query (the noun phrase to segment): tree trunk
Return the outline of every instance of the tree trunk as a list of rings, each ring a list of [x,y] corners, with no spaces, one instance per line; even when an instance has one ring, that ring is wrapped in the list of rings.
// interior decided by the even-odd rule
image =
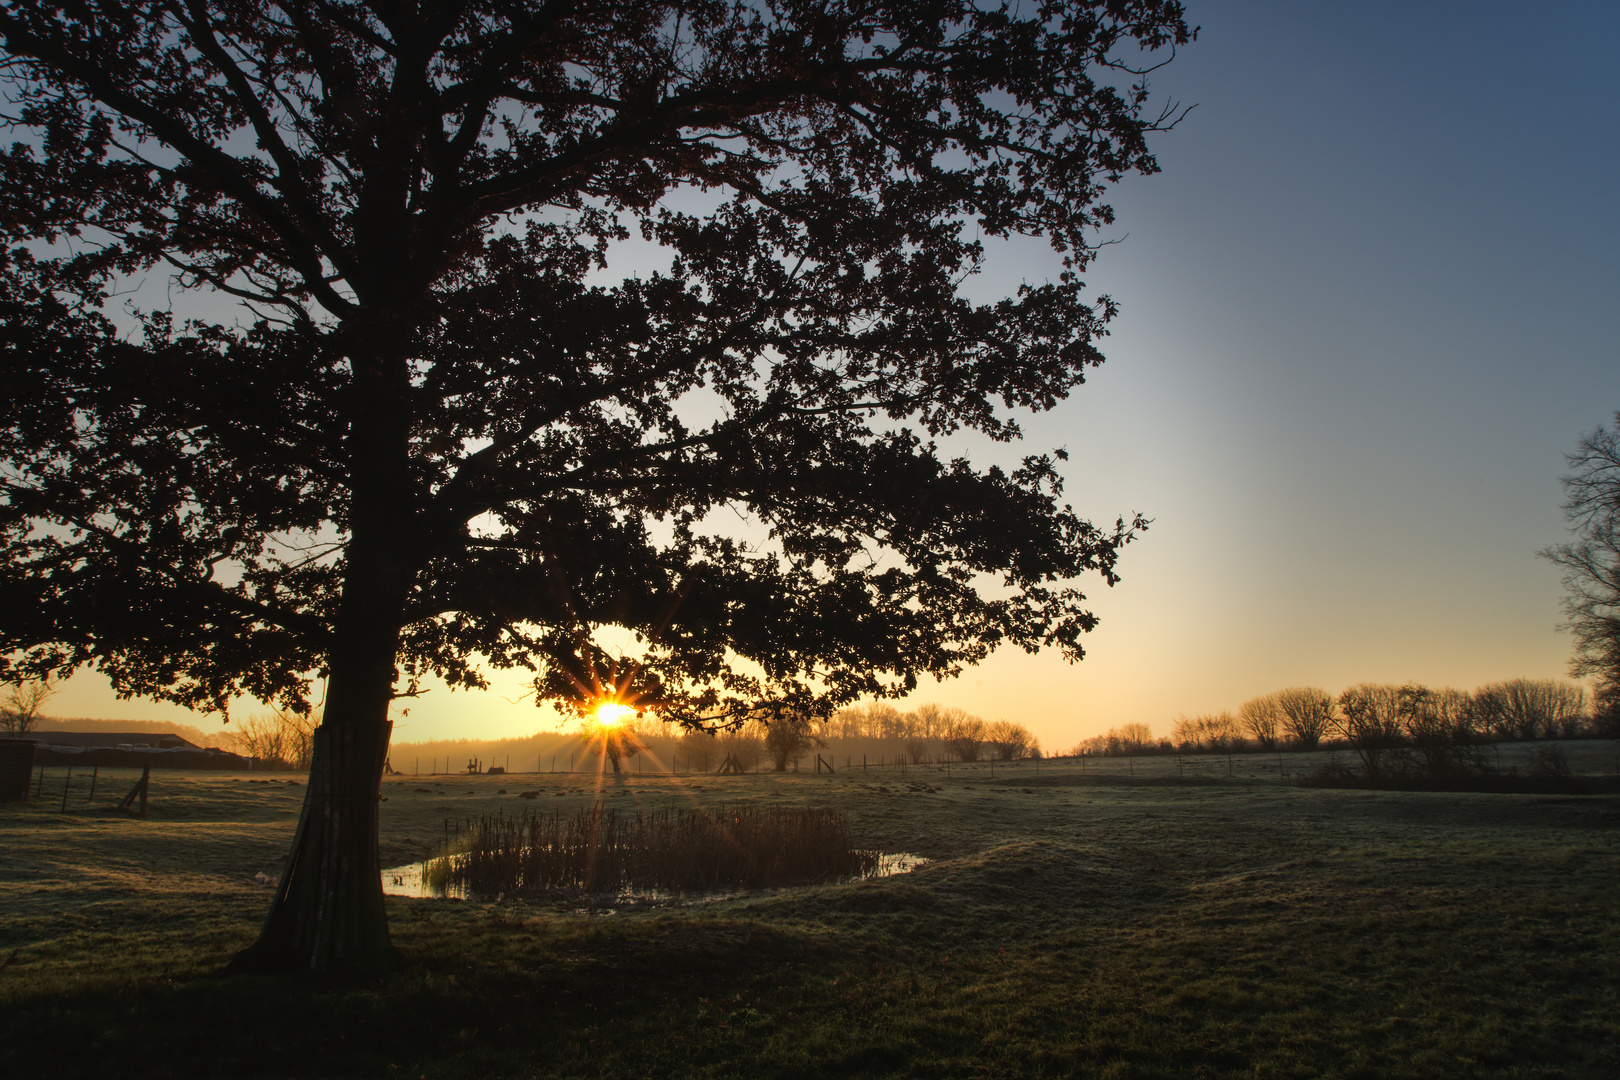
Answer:
[[[258,941],[232,961],[232,969],[304,969],[324,973],[365,973],[383,968],[393,959],[382,892],[378,837],[378,815],[381,769],[392,724],[384,720],[380,730],[360,734],[354,729],[324,723],[314,734],[314,750],[305,801],[290,855]]]
[[[379,849],[380,786],[392,725],[387,715],[393,693],[403,591],[393,570],[398,564],[361,542],[350,543],[350,572],[338,621],[340,645],[331,651],[323,724],[314,732],[312,760],[303,808],[287,864],[257,942],[232,960],[232,970],[300,969],[333,974],[366,974],[387,967],[393,959],[383,898]]]
[[[308,787],[292,850],[258,941],[233,960],[232,968],[299,968],[320,973],[366,974],[385,968],[393,959],[382,890],[379,845],[380,786],[392,725],[389,719],[406,598],[424,555],[420,547],[422,526],[413,516],[415,494],[409,467],[410,389],[407,364],[413,315],[406,306],[382,306],[345,322],[354,374],[353,397],[366,405],[351,412],[345,444],[350,454],[350,538],[345,550],[345,580],[327,660],[328,675],[323,722],[315,733]]]

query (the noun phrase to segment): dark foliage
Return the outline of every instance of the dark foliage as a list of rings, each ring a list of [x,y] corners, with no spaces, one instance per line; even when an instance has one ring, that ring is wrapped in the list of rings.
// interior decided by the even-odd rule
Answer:
[[[1085,73],[1124,47],[1185,39],[1177,4],[1057,5],[1033,21],[956,5],[785,8],[778,16],[730,4],[450,5],[443,17],[295,4],[275,13],[258,5],[13,7],[1,18],[22,141],[0,158],[0,204],[12,240],[94,240],[74,259],[41,262],[15,247],[5,263],[6,651],[28,649],[30,671],[100,663],[120,688],[207,708],[240,691],[302,705],[308,673],[326,670],[362,532],[374,531],[404,671],[478,685],[472,658],[539,666],[543,692],[573,698],[594,682],[582,629],[606,622],[638,629],[652,645],[638,681],[692,710],[805,695],[812,670],[839,700],[907,685],[914,671],[953,672],[999,644],[1056,646],[1074,658],[1092,619],[1065,581],[1090,568],[1108,577],[1132,523],[1098,531],[1062,508],[1050,455],[1009,473],[938,460],[927,438],[966,426],[1006,439],[1018,431],[1000,406],[1048,408],[1081,380],[1111,305],[1086,301],[1074,274],[987,306],[961,300],[954,286],[982,254],[976,234],[1043,233],[1083,268],[1091,228],[1110,219],[1099,185],[1129,168],[1151,172],[1141,91],[1118,92]],[[238,294],[267,317],[244,330],[148,317],[132,338],[95,310],[116,269],[133,273],[177,266],[180,282]],[[627,236],[659,243],[666,266],[610,285],[590,276]],[[775,530],[768,550],[704,532],[706,514],[736,505]],[[975,577],[1006,577],[1011,596],[982,597]],[[701,392],[717,404],[707,420],[676,404]],[[727,652],[755,661],[763,675],[728,674]],[[898,556],[874,568],[874,546]]]
[[[694,722],[826,712],[859,696],[908,690],[920,674],[952,675],[1004,644],[1078,657],[1094,622],[1073,579],[1091,570],[1113,583],[1118,552],[1144,522],[1094,528],[1061,502],[1060,452],[1032,454],[1011,471],[944,459],[933,440],[966,429],[1003,441],[1019,436],[1013,411],[1049,409],[1082,382],[1114,305],[1082,293],[1108,182],[1157,168],[1144,139],[1174,117],[1147,111],[1146,70],[1190,33],[1174,0],[1080,0],[1004,10],[967,3],[517,3],[90,3],[11,4],[0,15],[13,144],[0,154],[0,358],[0,546],[0,676],[100,666],[120,691],[219,709],[238,692],[304,709],[312,676],[325,677],[324,731],[314,763],[329,810],[310,810],[278,901],[356,926],[381,926],[381,893],[337,886],[331,866],[374,872],[376,783],[386,751],[388,702],[429,673],[476,688],[485,665],[533,669],[539,698],[620,697]],[[1062,276],[985,305],[959,295],[990,237],[1041,235],[1067,258]],[[121,328],[101,308],[129,276],[153,273],[246,305],[246,325],[214,325],[149,310]],[[316,922],[266,932],[315,966],[336,963]],[[634,633],[642,652],[616,668],[592,634],[606,624]],[[759,523],[769,540],[741,540],[724,527],[733,510]],[[619,260],[658,255],[629,276]]]

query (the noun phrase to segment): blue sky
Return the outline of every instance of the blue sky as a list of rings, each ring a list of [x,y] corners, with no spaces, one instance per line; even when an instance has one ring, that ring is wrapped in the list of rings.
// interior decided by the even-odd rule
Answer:
[[[1283,684],[1415,680],[1464,686],[1517,675],[1560,676],[1568,651],[1558,623],[1558,574],[1533,554],[1563,536],[1558,478],[1572,441],[1620,408],[1616,182],[1620,164],[1620,95],[1612,57],[1620,4],[1240,3],[1193,5],[1201,39],[1155,79],[1159,90],[1198,106],[1179,128],[1159,141],[1162,176],[1127,183],[1115,200],[1125,241],[1103,253],[1091,280],[1122,303],[1105,369],[1063,412],[1031,428],[1032,440],[1064,432],[1096,470],[1073,477],[1073,496],[1093,515],[1140,508],[1156,523],[1126,566],[1127,581],[1097,603],[1105,617],[1085,666],[1051,678],[1066,690],[1048,695],[1052,714],[1073,711],[1085,732],[1122,718],[1163,726],[1178,713],[1222,708]]]
[[[1113,197],[1120,223],[1088,280],[1121,302],[1103,368],[1060,410],[1026,423],[1027,449],[1068,447],[1071,502],[1096,521],[1139,510],[1156,522],[1123,563],[1124,582],[1092,590],[1102,620],[1079,667],[1049,657],[999,656],[959,681],[917,695],[1029,723],[1053,749],[1122,722],[1144,721],[1163,733],[1177,715],[1234,707],[1246,697],[1289,685],[1416,680],[1465,688],[1508,677],[1561,677],[1569,644],[1558,632],[1559,575],[1534,552],[1563,538],[1559,481],[1566,449],[1620,408],[1620,75],[1620,3],[1347,3],[1214,1],[1188,4],[1201,37],[1152,81],[1156,91],[1198,107],[1157,145],[1162,175],[1128,180]],[[439,691],[417,702],[397,738],[517,734],[545,721],[530,706]],[[1041,248],[1021,245],[996,253],[972,290],[993,296],[1057,270]],[[83,677],[52,704],[56,714],[188,719],[177,710],[115,701]]]

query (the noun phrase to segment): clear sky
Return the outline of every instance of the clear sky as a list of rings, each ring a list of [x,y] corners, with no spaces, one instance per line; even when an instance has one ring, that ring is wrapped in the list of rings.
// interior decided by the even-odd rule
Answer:
[[[1142,721],[1164,734],[1176,716],[1233,707],[1249,696],[1290,685],[1414,680],[1463,688],[1514,676],[1561,677],[1567,658],[1557,571],[1534,554],[1563,537],[1560,482],[1564,451],[1620,408],[1620,64],[1620,2],[1189,0],[1201,36],[1152,85],[1197,109],[1157,143],[1162,175],[1129,180],[1114,196],[1120,225],[1089,279],[1122,303],[1104,365],[1069,404],[1027,423],[1025,451],[1067,447],[1070,502],[1098,522],[1140,510],[1155,523],[1123,560],[1120,586],[1088,588],[1103,619],[1078,667],[1047,656],[1001,655],[957,681],[916,696],[1026,723],[1054,750],[1123,722]],[[431,691],[400,718],[396,739],[516,735],[553,723],[510,682],[487,695]],[[175,707],[115,701],[101,679],[77,676],[50,705],[52,714],[200,721]],[[998,251],[972,290],[991,297],[1056,271],[1039,246]]]

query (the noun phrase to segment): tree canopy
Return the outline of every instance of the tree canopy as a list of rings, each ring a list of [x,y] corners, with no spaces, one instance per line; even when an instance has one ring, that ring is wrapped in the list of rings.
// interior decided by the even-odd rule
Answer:
[[[746,0],[368,3],[357,0],[88,0],[73,5],[13,3],[0,10],[11,147],[1,152],[0,389],[0,674],[13,678],[98,665],[121,691],[217,710],[241,693],[300,709],[321,677],[334,784],[358,801],[386,743],[386,704],[430,673],[461,686],[481,686],[485,666],[533,668],[541,698],[625,697],[689,721],[826,712],[861,695],[903,692],[922,674],[951,675],[998,647],[1053,648],[1075,660],[1094,621],[1074,581],[1088,571],[1114,582],[1117,556],[1142,519],[1096,528],[1062,502],[1061,452],[1033,452],[1009,470],[946,457],[937,440],[964,430],[1016,440],[1018,411],[1051,409],[1084,380],[1114,306],[1081,279],[1112,213],[1101,195],[1125,173],[1157,170],[1146,138],[1177,115],[1150,105],[1146,74],[1193,33],[1170,0],[1058,0],[1006,7],[960,0]],[[1041,236],[1063,255],[1062,273],[982,304],[962,292],[993,240]],[[593,632],[608,625],[636,635],[637,651],[617,664]],[[180,302],[192,293],[241,303],[235,322]],[[760,524],[759,537],[726,527],[731,512]],[[130,311],[115,299],[143,279]]]

